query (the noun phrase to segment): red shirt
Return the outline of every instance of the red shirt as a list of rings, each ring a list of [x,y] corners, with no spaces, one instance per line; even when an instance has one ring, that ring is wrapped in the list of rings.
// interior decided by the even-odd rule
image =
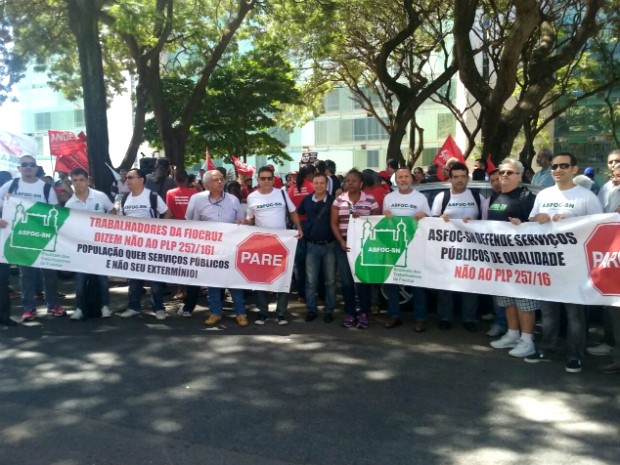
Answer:
[[[178,187],[168,191],[166,194],[166,204],[172,213],[174,219],[184,220],[189,201],[192,196],[198,193],[198,191],[191,187]]]
[[[363,191],[368,194],[372,195],[376,200],[379,205],[380,210],[384,209],[383,208],[383,202],[384,198],[387,194],[388,193],[384,187],[380,185],[376,185],[372,188],[364,188]]]
[[[297,209],[298,209],[301,202],[308,194],[314,194],[313,184],[307,179],[305,179],[302,184],[301,191],[298,190],[296,185],[288,189],[287,193]],[[306,220],[308,216],[304,215],[300,215],[300,220]]]

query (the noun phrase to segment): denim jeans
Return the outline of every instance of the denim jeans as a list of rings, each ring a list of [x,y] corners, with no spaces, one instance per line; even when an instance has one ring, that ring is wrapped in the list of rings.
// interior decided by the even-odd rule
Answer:
[[[9,292],[9,283],[10,265],[4,263],[0,263],[0,320],[9,319],[11,314],[11,302]]]
[[[365,284],[361,283],[355,284],[349,265],[347,257],[347,252],[343,251],[341,247],[336,246],[336,260],[341,283],[341,289],[344,301],[344,308],[346,315],[356,315],[356,290],[359,298],[360,310],[362,313],[369,314],[370,312],[372,291],[372,284]]]
[[[23,310],[36,310],[36,304],[34,295],[35,291],[35,276],[39,271],[37,268],[19,266],[20,276],[20,282],[23,299]],[[57,279],[57,270],[41,269],[43,277],[45,293],[45,297],[48,309],[58,306]]]
[[[140,311],[143,286],[145,281],[143,280],[129,279],[129,291],[128,308],[133,310]],[[153,281],[149,283],[151,288],[151,303],[153,310],[164,310],[163,300],[164,284],[160,282]]]
[[[298,241],[295,257],[294,264],[294,274],[296,286],[298,297],[305,297],[306,287],[306,259],[307,241],[303,238]]]
[[[77,308],[84,309],[85,305],[86,282],[89,276],[88,274],[82,273],[75,273],[76,304]],[[108,306],[110,301],[109,296],[109,285],[107,276],[99,275],[90,275],[90,277],[98,279],[102,306]]]
[[[306,287],[305,291],[306,303],[309,312],[317,313],[317,289],[319,276],[321,275],[320,270],[323,270],[325,289],[325,313],[333,313],[336,303],[336,255],[335,250],[337,243],[334,241],[324,245],[317,245],[307,241],[306,260]]]
[[[412,297],[411,301],[414,312],[414,318],[418,321],[426,321],[428,317],[426,289],[418,287],[412,287]],[[385,284],[384,288],[387,298],[388,313],[390,317],[400,319],[399,285],[395,284]]]
[[[268,296],[267,291],[256,291],[256,304],[260,315],[266,317],[268,316]],[[276,311],[278,316],[284,316],[287,309],[288,303],[288,292],[279,292],[275,294],[277,299]]]
[[[439,290],[437,296],[437,315],[439,320],[452,321],[453,317],[454,296],[460,294],[461,300],[461,309],[462,313],[461,318],[462,322],[476,322],[477,318],[476,316],[478,304],[478,294],[469,293],[458,293],[453,291]]]
[[[208,293],[207,298],[210,312],[214,315],[221,316],[223,307],[222,304],[222,298],[223,288],[213,287],[209,286],[208,289]],[[245,308],[244,291],[241,289],[229,289],[233,300],[233,308],[236,315],[245,315]]]
[[[585,311],[583,305],[565,303],[564,306],[566,310],[567,322],[567,354],[569,358],[576,358],[582,361],[584,353],[586,340]],[[559,333],[561,320],[560,315],[561,303],[544,301],[540,301],[543,331],[541,347],[543,350],[555,348]]]

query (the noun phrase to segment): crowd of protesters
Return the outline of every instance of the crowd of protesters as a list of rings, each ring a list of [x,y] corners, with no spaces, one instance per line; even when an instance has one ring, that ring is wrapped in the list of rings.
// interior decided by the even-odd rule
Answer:
[[[435,197],[431,206],[415,185],[437,181],[437,167],[432,165],[426,174],[422,167],[402,168],[396,160],[388,160],[384,171],[350,169],[344,176],[338,176],[335,163],[329,160],[307,165],[281,179],[271,164],[257,169],[257,187],[251,177],[228,182],[226,169],[201,170],[196,179],[183,170],[172,171],[167,159],[158,159],[152,174],[146,175],[141,169],[120,170],[120,177],[111,188],[113,199],[89,186],[88,172],[80,169],[60,174],[57,184],[45,179],[34,158],[27,155],[20,158],[20,177],[13,180],[7,172],[0,172],[0,198],[10,195],[83,210],[145,218],[225,222],[277,229],[292,228],[297,230],[298,245],[295,259],[294,278],[299,301],[306,304],[305,321],[309,323],[318,318],[320,305],[324,322],[333,323],[337,304],[337,282],[344,302],[343,327],[364,329],[369,326],[372,306],[377,302],[378,285],[355,283],[348,259],[347,231],[350,219],[369,215],[408,216],[420,221],[429,216],[450,220],[469,220],[509,221],[516,225],[526,221],[544,223],[605,212],[620,212],[620,149],[608,154],[609,180],[599,187],[592,180],[594,170],[587,167],[581,180],[577,175],[579,170],[576,158],[568,152],[554,154],[545,148],[535,158],[541,169],[531,179],[532,184],[545,188],[537,196],[522,185],[525,169],[519,161],[507,158],[490,174],[483,160],[477,160],[471,174],[467,165],[454,159],[448,160],[441,173],[449,182],[449,187]],[[510,349],[508,354],[531,363],[545,362],[554,358],[559,333],[561,304],[520,298],[496,296],[492,299],[492,324],[486,335],[498,338],[489,344],[495,349]],[[568,302],[564,304],[568,322],[566,372],[580,373],[585,352],[595,355],[614,355],[614,362],[601,368],[604,373],[620,373],[620,350],[614,347],[620,340],[620,308],[604,308],[605,341],[586,350],[586,307]],[[60,306],[56,271],[19,266],[22,301],[22,321],[36,319],[37,276],[42,276],[47,313],[58,318],[68,313]],[[481,295],[438,290],[436,296],[438,328],[444,331],[451,329],[455,304],[459,305],[464,329],[477,332]],[[157,319],[162,320],[169,316],[164,308],[164,283],[129,278],[128,305],[119,315],[128,318],[140,314],[145,283],[150,286],[151,305]],[[107,277],[75,273],[76,307],[70,317],[76,321],[85,318],[87,280],[97,280],[101,318],[111,318]],[[428,290],[413,287],[411,302],[415,332],[426,332],[428,316]],[[9,264],[0,264],[0,325],[13,326],[17,323],[10,316]],[[402,324],[398,285],[384,285],[389,320],[383,326],[390,330]],[[176,286],[175,299],[183,301],[177,315],[191,318],[202,289],[197,286]],[[218,325],[222,318],[224,288],[207,287],[208,315],[206,326]],[[236,320],[241,328],[248,325],[244,290],[229,288]],[[268,292],[256,290],[257,326],[269,321]],[[288,293],[276,293],[276,323],[288,325]],[[467,188],[470,180],[489,181],[492,193],[488,198]],[[535,327],[537,310],[542,318],[542,335],[539,347],[535,344]],[[0,228],[8,224],[0,219]]]

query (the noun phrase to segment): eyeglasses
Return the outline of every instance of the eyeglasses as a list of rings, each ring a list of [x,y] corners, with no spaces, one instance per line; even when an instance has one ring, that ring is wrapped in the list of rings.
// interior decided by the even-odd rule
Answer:
[[[518,173],[508,170],[502,170],[497,173],[501,176],[510,176]]]
[[[554,171],[558,169],[565,170],[570,169],[572,165],[569,163],[560,163],[558,164],[552,164],[550,169]]]
[[[33,162],[22,162],[20,166],[24,168],[36,168],[37,166],[37,164]]]
[[[259,177],[259,180],[262,181],[271,181],[275,178],[273,177]]]

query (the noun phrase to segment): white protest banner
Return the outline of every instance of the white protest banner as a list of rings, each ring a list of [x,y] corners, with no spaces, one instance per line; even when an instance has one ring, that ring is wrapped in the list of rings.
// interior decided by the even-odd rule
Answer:
[[[99,214],[55,206],[10,196],[4,203],[2,218],[10,225],[0,231],[1,261],[20,265],[191,285],[200,285],[289,292],[297,240],[296,231],[274,230],[224,223],[133,218],[123,216]]]
[[[25,135],[12,133],[4,131],[0,131],[0,171],[9,171],[14,175],[18,173],[19,158],[24,155],[34,155],[36,151],[36,142],[34,138]]]
[[[506,222],[452,220],[447,222],[437,218],[426,218],[418,222],[410,218],[364,217],[350,221],[348,234],[349,262],[356,278],[362,282],[403,284],[439,289],[583,304],[620,306],[620,215],[614,213],[569,219],[546,224],[526,223],[516,226]]]

